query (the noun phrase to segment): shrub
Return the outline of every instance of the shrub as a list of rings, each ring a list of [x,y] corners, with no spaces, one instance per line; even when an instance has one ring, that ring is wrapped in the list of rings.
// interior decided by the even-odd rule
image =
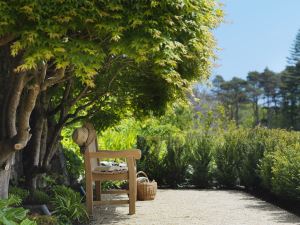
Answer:
[[[16,224],[23,225],[38,225],[33,221],[27,218],[27,215],[28,211],[21,207],[14,207],[20,205],[22,201],[19,197],[12,194],[11,194],[8,199],[0,199],[0,224],[9,225],[18,225]]]
[[[188,148],[186,147],[184,138],[181,136],[170,136],[167,141],[167,152],[165,158],[164,156],[165,174],[166,183],[170,185],[172,186],[170,187],[177,187],[178,185],[183,183],[186,179],[187,171],[189,164],[188,159],[189,157],[186,150]]]
[[[192,166],[193,170],[192,177],[192,183],[196,185],[201,188],[208,187],[211,179],[210,168],[210,164],[212,160],[212,149],[213,147],[212,136],[207,134],[201,135],[192,135],[188,140],[190,144],[189,146],[189,150],[191,154],[190,162]]]
[[[101,188],[102,190],[117,189],[121,189],[126,187],[127,189],[128,184],[127,186],[127,181],[104,181],[102,182],[101,183]]]
[[[142,156],[140,160],[138,162],[138,170],[142,170],[142,171],[146,172],[150,179],[154,179],[155,180],[160,184],[161,184],[165,183],[164,178],[164,172],[163,174],[164,169],[163,162],[166,152],[166,147],[165,143],[160,137],[156,136],[150,136],[146,137],[138,136],[137,139],[137,148],[141,150],[142,152]]]
[[[216,177],[219,184],[227,188],[232,188],[237,184],[238,176],[241,164],[242,158],[242,152],[244,152],[245,145],[244,144],[245,138],[247,134],[247,131],[243,129],[236,129],[227,131],[224,135],[224,142],[219,144],[218,145],[215,152],[215,162],[217,166]]]
[[[34,215],[36,216],[31,216],[32,220],[37,221],[35,222],[39,225],[58,225],[59,223],[58,219],[57,218],[53,216],[41,215]]]
[[[265,149],[266,142],[265,140],[269,138],[269,133],[267,129],[263,128],[256,128],[251,130],[250,130],[243,143],[244,147],[239,150],[243,150],[241,153],[241,162],[239,172],[239,176],[241,184],[245,186],[246,188],[251,189],[259,188],[261,184],[261,180],[258,167],[259,163],[263,156]]]
[[[50,202],[50,198],[48,194],[43,191],[39,190],[34,190],[31,194],[29,198],[31,203],[38,204],[48,204]]]
[[[23,203],[26,200],[29,195],[29,191],[21,188],[20,187],[12,186],[9,189],[9,195],[13,195],[19,197]]]
[[[101,147],[101,148],[105,149],[116,150],[120,150],[129,149],[133,148],[136,143],[136,138],[138,134],[140,127],[139,122],[132,118],[128,119],[123,119],[121,123],[116,126],[113,127],[106,130],[101,133],[101,138],[99,138],[99,143]]]
[[[274,157],[277,151],[279,151],[297,143],[300,142],[300,136],[298,132],[293,132],[282,130],[276,129],[272,129],[274,130],[268,130],[269,136],[265,140],[265,149],[263,157],[260,161],[259,166],[259,174],[262,182],[262,186],[261,187],[267,190],[272,190],[272,176],[273,178],[272,170],[274,163]]]
[[[53,213],[57,216],[59,220],[65,224],[70,224],[78,222],[82,222],[88,219],[88,215],[86,211],[85,207],[82,203],[82,198],[79,193],[78,193],[67,187],[63,186],[55,186],[53,190],[54,195],[52,201],[51,201],[55,209]]]
[[[84,169],[83,160],[79,152],[74,152],[73,150],[63,149],[64,154],[66,158],[66,166],[70,179],[70,181],[72,184],[77,182],[80,177],[84,174]]]
[[[272,172],[272,192],[285,198],[295,199],[300,200],[300,143],[294,144],[281,149],[278,149],[274,154]]]

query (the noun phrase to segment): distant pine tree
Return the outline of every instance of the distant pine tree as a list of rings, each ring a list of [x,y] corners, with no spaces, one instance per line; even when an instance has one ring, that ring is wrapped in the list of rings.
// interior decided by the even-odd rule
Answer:
[[[300,60],[300,29],[299,29],[294,42],[290,51],[290,57],[287,57],[287,60],[288,64],[292,65],[296,65]]]

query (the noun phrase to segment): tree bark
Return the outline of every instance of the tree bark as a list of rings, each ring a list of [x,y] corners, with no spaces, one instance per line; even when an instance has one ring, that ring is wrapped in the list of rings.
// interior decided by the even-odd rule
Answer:
[[[16,137],[16,143],[13,147],[17,150],[20,150],[24,148],[27,144],[31,137],[30,130],[30,125],[29,120],[30,122],[30,116],[35,106],[36,100],[39,93],[40,89],[39,85],[35,84],[34,86],[30,87],[27,95],[24,101],[20,110],[20,115],[18,121],[18,131]]]
[[[24,73],[22,74],[14,74],[15,82],[12,91],[11,96],[9,99],[7,111],[7,116],[8,114],[7,121],[7,126],[8,134],[10,138],[14,137],[17,133],[16,121],[17,119],[17,110],[19,106],[21,97],[25,84],[25,75]]]
[[[0,199],[3,198],[7,198],[8,196],[9,179],[10,179],[11,168],[10,161],[7,165],[7,168],[4,168],[0,169]]]
[[[32,132],[32,136],[30,141],[26,147],[23,151],[25,179],[26,184],[29,189],[34,190],[35,190],[37,186],[36,181],[37,181],[36,176],[40,173],[39,168],[42,140],[42,136],[44,124],[44,118],[42,113],[40,109],[40,107],[36,107],[34,111],[33,112],[31,122]]]
[[[11,170],[14,160],[14,156],[17,151],[23,149],[27,144],[30,138],[30,131],[29,120],[33,109],[35,105],[36,99],[39,93],[39,86],[35,85],[26,92],[24,92],[25,87],[28,77],[24,74],[13,74],[9,80],[8,86],[13,87],[6,93],[7,105],[5,109],[8,111],[2,111],[2,120],[4,123],[1,127],[6,131],[2,132],[5,134],[0,141],[0,169],[1,177],[0,175],[1,191],[1,197],[5,199],[8,195],[8,190],[9,182],[11,174]],[[25,99],[23,101],[22,95]]]
[[[14,35],[9,33],[10,34],[6,34],[0,37],[0,46],[2,46],[7,45],[7,44],[15,39],[15,36]]]

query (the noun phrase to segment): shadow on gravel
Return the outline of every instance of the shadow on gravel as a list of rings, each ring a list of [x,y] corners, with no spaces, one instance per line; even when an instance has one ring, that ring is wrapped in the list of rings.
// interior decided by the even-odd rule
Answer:
[[[98,206],[94,208],[94,217],[97,217],[97,224],[112,224],[117,223],[121,221],[124,223],[129,219],[127,215],[122,214],[116,210],[117,207],[120,208],[126,207],[128,210],[128,205],[122,205],[114,206],[110,205],[108,206]],[[95,222],[95,219],[93,219],[92,218],[91,223]]]
[[[240,199],[243,200],[249,201],[249,204],[245,207],[251,209],[255,209],[267,211],[273,216],[272,221],[278,223],[288,223],[296,225],[300,225],[300,217],[298,217],[298,216],[284,211],[280,208],[276,206],[271,204],[272,203],[265,202],[255,197],[248,194],[249,195],[244,197]]]

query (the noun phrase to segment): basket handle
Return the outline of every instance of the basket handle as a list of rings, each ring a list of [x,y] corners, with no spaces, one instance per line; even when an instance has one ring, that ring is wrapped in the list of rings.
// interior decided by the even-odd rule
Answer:
[[[147,174],[145,172],[141,171],[140,171],[136,174],[137,178],[139,175],[144,175],[149,181]]]

